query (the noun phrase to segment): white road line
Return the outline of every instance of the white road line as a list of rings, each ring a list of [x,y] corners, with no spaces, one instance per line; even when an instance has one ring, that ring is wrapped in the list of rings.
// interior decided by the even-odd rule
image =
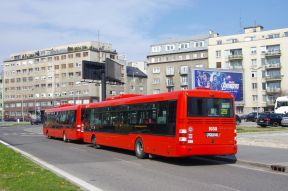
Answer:
[[[220,184],[213,184],[217,187],[224,188],[225,190],[234,191],[240,191],[240,190],[227,186]]]
[[[91,184],[68,173],[63,170],[56,167],[30,154],[15,147],[1,140],[0,139],[0,143],[8,147],[32,160],[43,167],[68,180],[86,190],[97,191],[101,191],[103,190]]]

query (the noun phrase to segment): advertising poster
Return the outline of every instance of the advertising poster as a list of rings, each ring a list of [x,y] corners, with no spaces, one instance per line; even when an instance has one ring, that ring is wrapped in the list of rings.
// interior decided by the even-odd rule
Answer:
[[[199,87],[208,88],[212,90],[215,90],[229,92],[233,94],[235,99],[235,101],[243,101],[243,74],[239,72],[232,72],[222,71],[214,70],[216,71],[208,70],[194,70],[193,75],[192,73],[193,79],[193,86],[195,87]]]

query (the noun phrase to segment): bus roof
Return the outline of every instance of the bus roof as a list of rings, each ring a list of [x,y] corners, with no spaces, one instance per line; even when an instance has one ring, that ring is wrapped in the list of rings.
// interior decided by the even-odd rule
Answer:
[[[107,101],[92,103],[82,106],[86,108],[95,107],[114,106],[118,105],[131,104],[137,103],[154,102],[158,101],[177,100],[180,95],[184,95],[198,97],[216,97],[232,99],[233,95],[230,93],[217,91],[206,89],[195,89],[191,90],[182,90],[164,93],[156,94],[146,95],[128,96],[126,97],[122,95],[122,98],[114,99],[107,100]]]
[[[54,112],[59,111],[72,110],[76,110],[82,105],[80,105],[64,104],[63,105],[57,106],[56,106],[53,108],[51,108],[44,111],[46,112]]]

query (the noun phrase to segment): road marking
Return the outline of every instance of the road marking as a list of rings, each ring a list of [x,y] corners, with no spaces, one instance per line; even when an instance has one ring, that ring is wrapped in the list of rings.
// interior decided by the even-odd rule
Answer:
[[[33,161],[38,164],[45,168],[66,179],[86,190],[97,191],[101,191],[103,190],[85,181],[74,176],[63,170],[36,157],[30,154],[15,147],[1,140],[0,139],[0,143],[10,148],[19,153],[20,153]]]
[[[236,191],[240,191],[240,190],[227,186],[220,184],[213,184],[217,187],[224,188],[225,190]]]

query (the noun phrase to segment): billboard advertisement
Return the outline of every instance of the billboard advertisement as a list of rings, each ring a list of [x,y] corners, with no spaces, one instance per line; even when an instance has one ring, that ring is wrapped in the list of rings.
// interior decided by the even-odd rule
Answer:
[[[192,88],[198,87],[209,88],[213,90],[223,91],[232,93],[234,95],[235,101],[243,101],[243,73],[239,72],[224,71],[216,70],[203,70],[194,69],[192,73]]]

